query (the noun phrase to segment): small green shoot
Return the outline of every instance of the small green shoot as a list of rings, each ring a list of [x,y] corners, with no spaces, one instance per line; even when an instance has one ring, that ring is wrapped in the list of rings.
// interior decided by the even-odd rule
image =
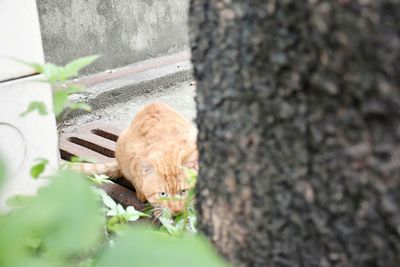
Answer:
[[[96,160],[92,158],[88,157],[82,157],[72,156],[69,161],[72,163],[94,163],[92,164],[96,163]]]
[[[96,160],[92,158],[88,157],[81,157],[73,156],[68,160],[70,161],[62,163],[60,169],[65,170],[70,170],[72,169],[71,166],[76,163],[90,163],[95,164],[96,162]]]
[[[71,104],[69,105],[66,104],[68,100],[68,96],[75,93],[82,91],[82,87],[76,86],[71,84],[66,88],[58,88],[60,89],[54,91],[53,94],[53,106],[55,115],[58,116],[62,113],[65,108],[69,108]]]
[[[34,112],[32,111],[37,111],[40,115],[44,116],[48,114],[46,105],[43,102],[39,101],[34,101],[30,103],[27,109],[27,110],[20,114],[20,116],[24,117],[25,116],[29,113]]]
[[[46,165],[50,162],[46,159],[42,158],[37,158],[35,161],[37,162],[31,167],[30,174],[32,178],[37,179],[44,171],[46,167]]]
[[[104,190],[98,188],[94,188],[95,191],[100,197],[104,206],[105,206],[107,210],[105,213],[105,215],[110,218],[107,221],[107,230],[111,232],[119,232],[120,230],[126,223],[135,221],[142,217],[149,217],[149,215],[145,213],[136,210],[133,206],[128,206],[125,210],[121,204],[117,204]]]
[[[85,67],[91,64],[99,58],[99,56],[97,55],[92,55],[90,56],[79,58],[67,64],[64,68],[64,75],[69,78],[70,77],[74,77],[78,75],[80,70]]]
[[[54,88],[53,97],[53,107],[56,117],[60,116],[64,109],[69,108],[73,110],[80,109],[87,111],[91,111],[91,107],[85,103],[76,103],[68,104],[68,96],[74,93],[81,91],[82,87],[70,83],[66,83],[67,80],[78,75],[80,70],[85,67],[94,62],[100,56],[94,55],[77,59],[69,63],[63,67],[48,63],[46,64],[30,63],[31,62],[17,61],[34,69],[37,73],[42,73],[46,78],[45,82],[49,83]],[[34,101],[29,106],[27,110],[20,115],[24,116],[37,109],[40,115],[48,115],[46,107],[42,102]]]
[[[83,110],[88,112],[92,111],[92,110],[91,106],[85,103],[81,102],[76,102],[78,103],[73,103],[69,105],[69,108],[72,110],[76,110],[78,109]]]
[[[181,229],[178,229],[177,226],[176,226],[171,214],[168,210],[165,210],[161,216],[158,219],[162,225],[162,229],[163,227],[169,234],[173,236],[177,236],[181,234]],[[181,228],[180,226],[179,228]]]
[[[110,180],[110,179],[108,176],[104,175],[99,175],[95,174],[92,176],[87,177],[95,184],[97,185],[110,184],[114,184],[114,182]]]
[[[121,204],[117,204],[114,208],[110,209],[106,214],[107,216],[112,217],[118,217],[119,221],[122,222],[126,222],[130,221],[132,222],[137,220],[141,217],[148,217],[148,215],[144,213],[137,211],[133,206],[129,206],[125,209],[123,208]]]
[[[72,61],[64,66],[65,67],[55,65],[51,63],[42,64],[23,61],[21,60],[15,60],[18,62],[31,68],[37,72],[37,73],[41,73],[46,77],[48,82],[52,84],[65,81],[70,78],[74,77],[78,75],[80,70],[89,65],[100,57],[97,55],[90,55],[92,56],[83,57]]]
[[[180,214],[173,218],[171,214],[168,210],[164,211],[158,219],[162,225],[161,230],[164,230],[173,236],[181,236],[185,233],[197,234],[196,226],[197,220],[197,215],[193,207],[188,207],[184,212]]]

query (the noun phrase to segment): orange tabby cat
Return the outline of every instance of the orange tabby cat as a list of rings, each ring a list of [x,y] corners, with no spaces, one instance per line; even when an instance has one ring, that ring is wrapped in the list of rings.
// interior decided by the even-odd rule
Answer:
[[[151,204],[156,207],[169,208],[173,215],[183,211],[190,187],[185,167],[198,171],[198,154],[196,144],[197,131],[193,124],[168,105],[161,103],[154,103],[146,106],[137,113],[130,126],[122,132],[117,142],[116,153],[116,162],[105,164],[80,164],[80,170],[88,174],[101,173],[114,177],[122,175],[132,183],[136,190],[138,198],[143,201],[147,200]]]

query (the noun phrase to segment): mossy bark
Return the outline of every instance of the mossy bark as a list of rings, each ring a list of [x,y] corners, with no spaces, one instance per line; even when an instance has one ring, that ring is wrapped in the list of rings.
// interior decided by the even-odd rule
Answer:
[[[209,236],[222,255],[237,266],[400,266],[400,2],[396,0],[365,1],[347,0],[324,1],[276,0],[190,0],[190,35],[195,77],[197,81],[197,123],[199,128],[200,170],[198,185],[198,208],[200,219],[200,229]]]

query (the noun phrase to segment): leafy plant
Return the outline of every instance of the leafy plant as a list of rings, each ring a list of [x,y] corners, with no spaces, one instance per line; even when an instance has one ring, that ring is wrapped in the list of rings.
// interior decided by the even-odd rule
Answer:
[[[96,196],[90,188],[88,182],[80,175],[68,172],[60,172],[52,178],[50,185],[39,189],[37,195],[22,203],[20,207],[5,215],[0,216],[0,262],[0,266],[65,266],[75,260],[90,254],[91,249],[97,246],[102,239],[101,235],[104,222],[104,218],[99,207]]]
[[[187,201],[184,212],[174,220],[168,212],[163,214],[161,219],[163,232],[148,225],[132,226],[127,223],[149,216],[130,207],[124,208],[97,186],[111,182],[106,176],[98,175],[91,177],[59,169],[49,180],[48,185],[40,188],[35,196],[14,196],[6,202],[14,209],[9,213],[0,214],[0,266],[11,267],[31,266],[36,267],[68,267],[73,266],[88,267],[125,266],[148,267],[207,266],[211,267],[228,266],[215,252],[206,239],[199,235],[188,235],[187,232],[195,233],[196,214],[191,201]],[[76,60],[63,67],[47,64],[25,63],[44,75],[55,90],[53,97],[54,111],[58,117],[65,107],[89,109],[84,103],[66,104],[68,95],[78,90],[73,84],[64,89],[60,85],[70,77],[77,75],[80,69],[94,61],[98,56],[93,56]],[[46,168],[47,159],[38,159],[31,170],[31,177],[38,178]],[[43,115],[47,114],[47,109],[43,102],[33,101],[23,115],[36,110]],[[187,169],[189,180],[194,187],[197,178],[197,174]],[[0,187],[5,178],[5,167],[0,160]],[[195,196],[192,189],[189,193],[189,200]],[[89,161],[77,157],[74,162]]]
[[[129,208],[123,209],[104,193],[100,193],[108,200],[103,200],[95,191],[89,180],[82,175],[70,172],[61,171],[51,177],[50,182],[47,186],[40,188],[36,196],[29,198],[29,201],[23,201],[11,213],[0,215],[0,266],[12,267],[27,266],[59,266],[63,267],[76,266],[139,266],[149,267],[156,266],[170,267],[183,266],[226,266],[213,250],[206,239],[198,235],[182,235],[180,239],[147,226],[134,226],[122,225],[118,229],[117,236],[108,234],[106,230],[108,223],[104,216],[104,211],[113,218],[117,217],[127,221],[136,220],[142,214]],[[105,201],[108,209],[104,209]]]
[[[106,183],[111,184],[115,183],[114,182],[110,180],[108,176],[104,175],[96,175],[96,174],[92,176],[87,177],[93,182],[93,183],[98,185],[102,185]]]
[[[43,74],[46,79],[44,82],[49,83],[53,89],[53,112],[58,118],[65,108],[68,108],[72,110],[79,109],[87,111],[91,111],[91,107],[85,103],[81,102],[75,103],[68,103],[68,96],[74,93],[80,92],[83,88],[66,81],[69,79],[78,75],[79,71],[83,68],[94,62],[100,56],[95,55],[84,57],[77,59],[63,66],[57,66],[51,63],[42,64],[19,61],[19,62],[32,68],[37,72]],[[36,111],[41,115],[47,115],[48,113],[46,106],[42,101],[32,101],[29,105],[26,111],[20,115],[25,116],[31,112]]]
[[[109,232],[118,232],[122,228],[124,228],[125,224],[129,222],[137,221],[140,217],[147,217],[150,215],[137,211],[134,207],[128,206],[125,210],[121,204],[117,204],[110,196],[108,196],[104,190],[97,188],[96,187],[95,191],[100,197],[105,208],[106,208],[105,215],[108,217],[106,227]],[[101,184],[105,182],[102,180]],[[98,182],[95,183],[98,184]]]

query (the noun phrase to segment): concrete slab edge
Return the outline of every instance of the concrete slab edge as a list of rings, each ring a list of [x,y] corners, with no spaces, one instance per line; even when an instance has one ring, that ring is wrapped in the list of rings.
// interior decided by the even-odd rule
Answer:
[[[83,85],[87,87],[85,91],[81,93],[71,95],[69,98],[70,103],[83,102],[89,104],[95,110],[106,108],[108,106],[129,101],[133,97],[139,95],[156,93],[183,81],[190,81],[192,78],[192,66],[190,60],[190,53],[186,51],[177,54],[165,56],[148,60],[124,67],[88,76],[73,80],[74,83]],[[68,112],[64,115],[64,119],[70,119],[86,113],[86,111],[78,110]]]

